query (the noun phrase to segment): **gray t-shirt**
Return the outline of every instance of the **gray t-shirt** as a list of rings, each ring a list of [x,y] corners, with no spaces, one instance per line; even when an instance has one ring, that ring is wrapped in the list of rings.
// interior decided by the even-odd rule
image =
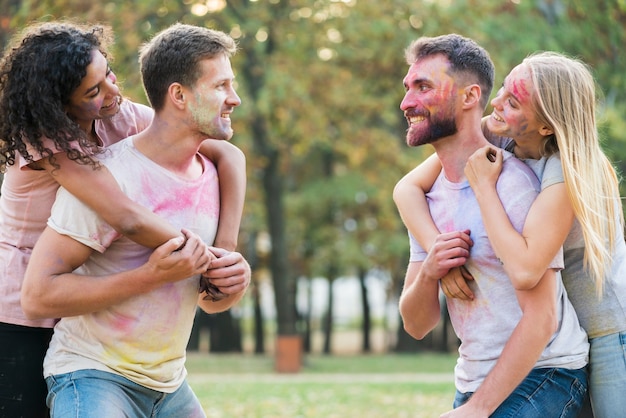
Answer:
[[[475,279],[470,285],[475,296],[473,302],[450,298],[447,302],[452,324],[461,342],[457,364],[455,368],[455,385],[460,392],[475,392],[499,359],[504,347],[522,316],[515,290],[491,246],[483,224],[479,206],[468,182],[451,183],[441,173],[427,196],[429,208],[436,225],[442,233],[469,229],[474,243],[466,267]],[[581,328],[573,308],[566,295],[562,281],[557,279],[557,307],[558,329],[542,353],[535,367],[559,367],[577,369],[586,366],[589,347],[586,334]],[[539,191],[539,182],[530,168],[506,151],[503,169],[497,184],[497,190],[503,205],[516,230],[521,231],[528,212]],[[411,235],[411,262],[423,261],[427,254]]]
[[[569,297],[577,313],[581,324],[591,338],[603,336],[626,330],[626,245],[619,219],[615,219],[616,230],[616,244],[612,254],[612,264],[604,279],[604,290],[601,300],[597,295],[594,281],[590,274],[584,266],[584,257],[585,245],[581,225],[576,219],[563,246],[564,260],[565,266],[561,274]],[[549,157],[538,160],[524,160],[533,170],[541,182],[542,190],[552,185],[564,182],[560,154],[556,153]]]

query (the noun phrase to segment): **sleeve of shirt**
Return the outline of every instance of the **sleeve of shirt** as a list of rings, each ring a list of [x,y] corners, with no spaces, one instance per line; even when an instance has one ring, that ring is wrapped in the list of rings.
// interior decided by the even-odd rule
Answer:
[[[560,157],[560,153],[557,153],[550,156],[547,161],[544,170],[542,178],[542,185],[541,183],[542,190],[552,185],[564,182],[564,179]]]
[[[75,197],[65,189],[61,187],[59,190],[48,221],[48,226],[60,234],[65,235],[101,253],[115,240],[121,235],[116,231],[91,209]]]
[[[410,247],[410,255],[409,262],[420,262],[425,260],[427,253],[419,244],[412,234],[408,232]]]
[[[564,181],[561,162],[559,152],[550,156],[547,161],[542,178],[542,190],[552,185],[565,182]],[[562,269],[564,268],[563,248],[561,247],[557,255],[550,265],[549,268]]]
[[[31,169],[27,166],[31,163],[18,152],[16,152],[16,162],[17,166],[21,169]],[[46,137],[42,137],[43,146],[51,150],[55,153],[65,152],[57,149],[56,146],[52,140]],[[40,161],[42,159],[42,155],[33,147],[29,144],[27,144],[27,151],[32,157],[34,162]],[[77,141],[72,141],[68,143],[69,147],[77,150],[81,150],[80,146]]]

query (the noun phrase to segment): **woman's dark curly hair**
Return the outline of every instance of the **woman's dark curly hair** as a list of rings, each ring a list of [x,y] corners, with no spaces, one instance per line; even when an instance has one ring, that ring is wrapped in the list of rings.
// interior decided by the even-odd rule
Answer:
[[[20,153],[27,161],[32,162],[34,157],[27,152],[27,143],[44,158],[49,157],[54,165],[53,154],[58,151],[44,147],[42,139],[47,138],[53,141],[57,149],[66,153],[70,159],[83,164],[98,165],[91,157],[97,150],[94,144],[89,143],[87,134],[65,112],[65,107],[69,102],[70,97],[86,75],[87,67],[92,62],[92,50],[98,50],[106,57],[106,50],[112,41],[111,29],[100,26],[87,26],[66,22],[37,23],[27,28],[10,42],[0,63],[0,168],[15,164],[16,153]],[[78,141],[79,149],[70,147],[73,141]]]

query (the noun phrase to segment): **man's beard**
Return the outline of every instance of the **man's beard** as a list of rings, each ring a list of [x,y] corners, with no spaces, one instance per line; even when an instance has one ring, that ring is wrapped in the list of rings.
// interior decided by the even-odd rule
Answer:
[[[406,141],[409,146],[415,147],[427,144],[430,144],[442,138],[456,134],[458,132],[454,115],[445,115],[440,119],[433,118],[428,121],[429,125],[428,129],[415,129],[411,126],[407,132]]]

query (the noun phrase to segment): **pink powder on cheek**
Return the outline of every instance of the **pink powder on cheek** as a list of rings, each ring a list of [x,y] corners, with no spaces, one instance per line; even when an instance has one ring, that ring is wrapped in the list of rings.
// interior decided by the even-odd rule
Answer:
[[[72,109],[75,116],[75,118],[78,122],[83,124],[89,122],[106,117],[106,111],[103,111],[102,107],[104,103],[101,99],[97,101],[92,101],[81,103],[79,107],[75,107]]]
[[[435,90],[431,102],[438,103],[440,103],[444,101],[449,95],[449,89],[444,86],[441,86],[441,87]]]
[[[99,114],[102,105],[102,101],[95,102],[93,101],[86,102],[81,102],[77,104],[75,102],[74,104],[70,103],[66,110],[68,114],[72,119],[77,120],[85,120],[89,118],[95,118]]]
[[[529,122],[526,116],[522,114],[515,112],[512,114],[506,110],[502,115],[504,118],[508,126],[508,130],[505,135],[515,138],[528,133],[529,126]]]
[[[86,107],[85,105],[85,110],[90,113],[97,112],[99,112],[102,107],[102,103],[103,104],[100,100],[99,102],[89,102]]]

